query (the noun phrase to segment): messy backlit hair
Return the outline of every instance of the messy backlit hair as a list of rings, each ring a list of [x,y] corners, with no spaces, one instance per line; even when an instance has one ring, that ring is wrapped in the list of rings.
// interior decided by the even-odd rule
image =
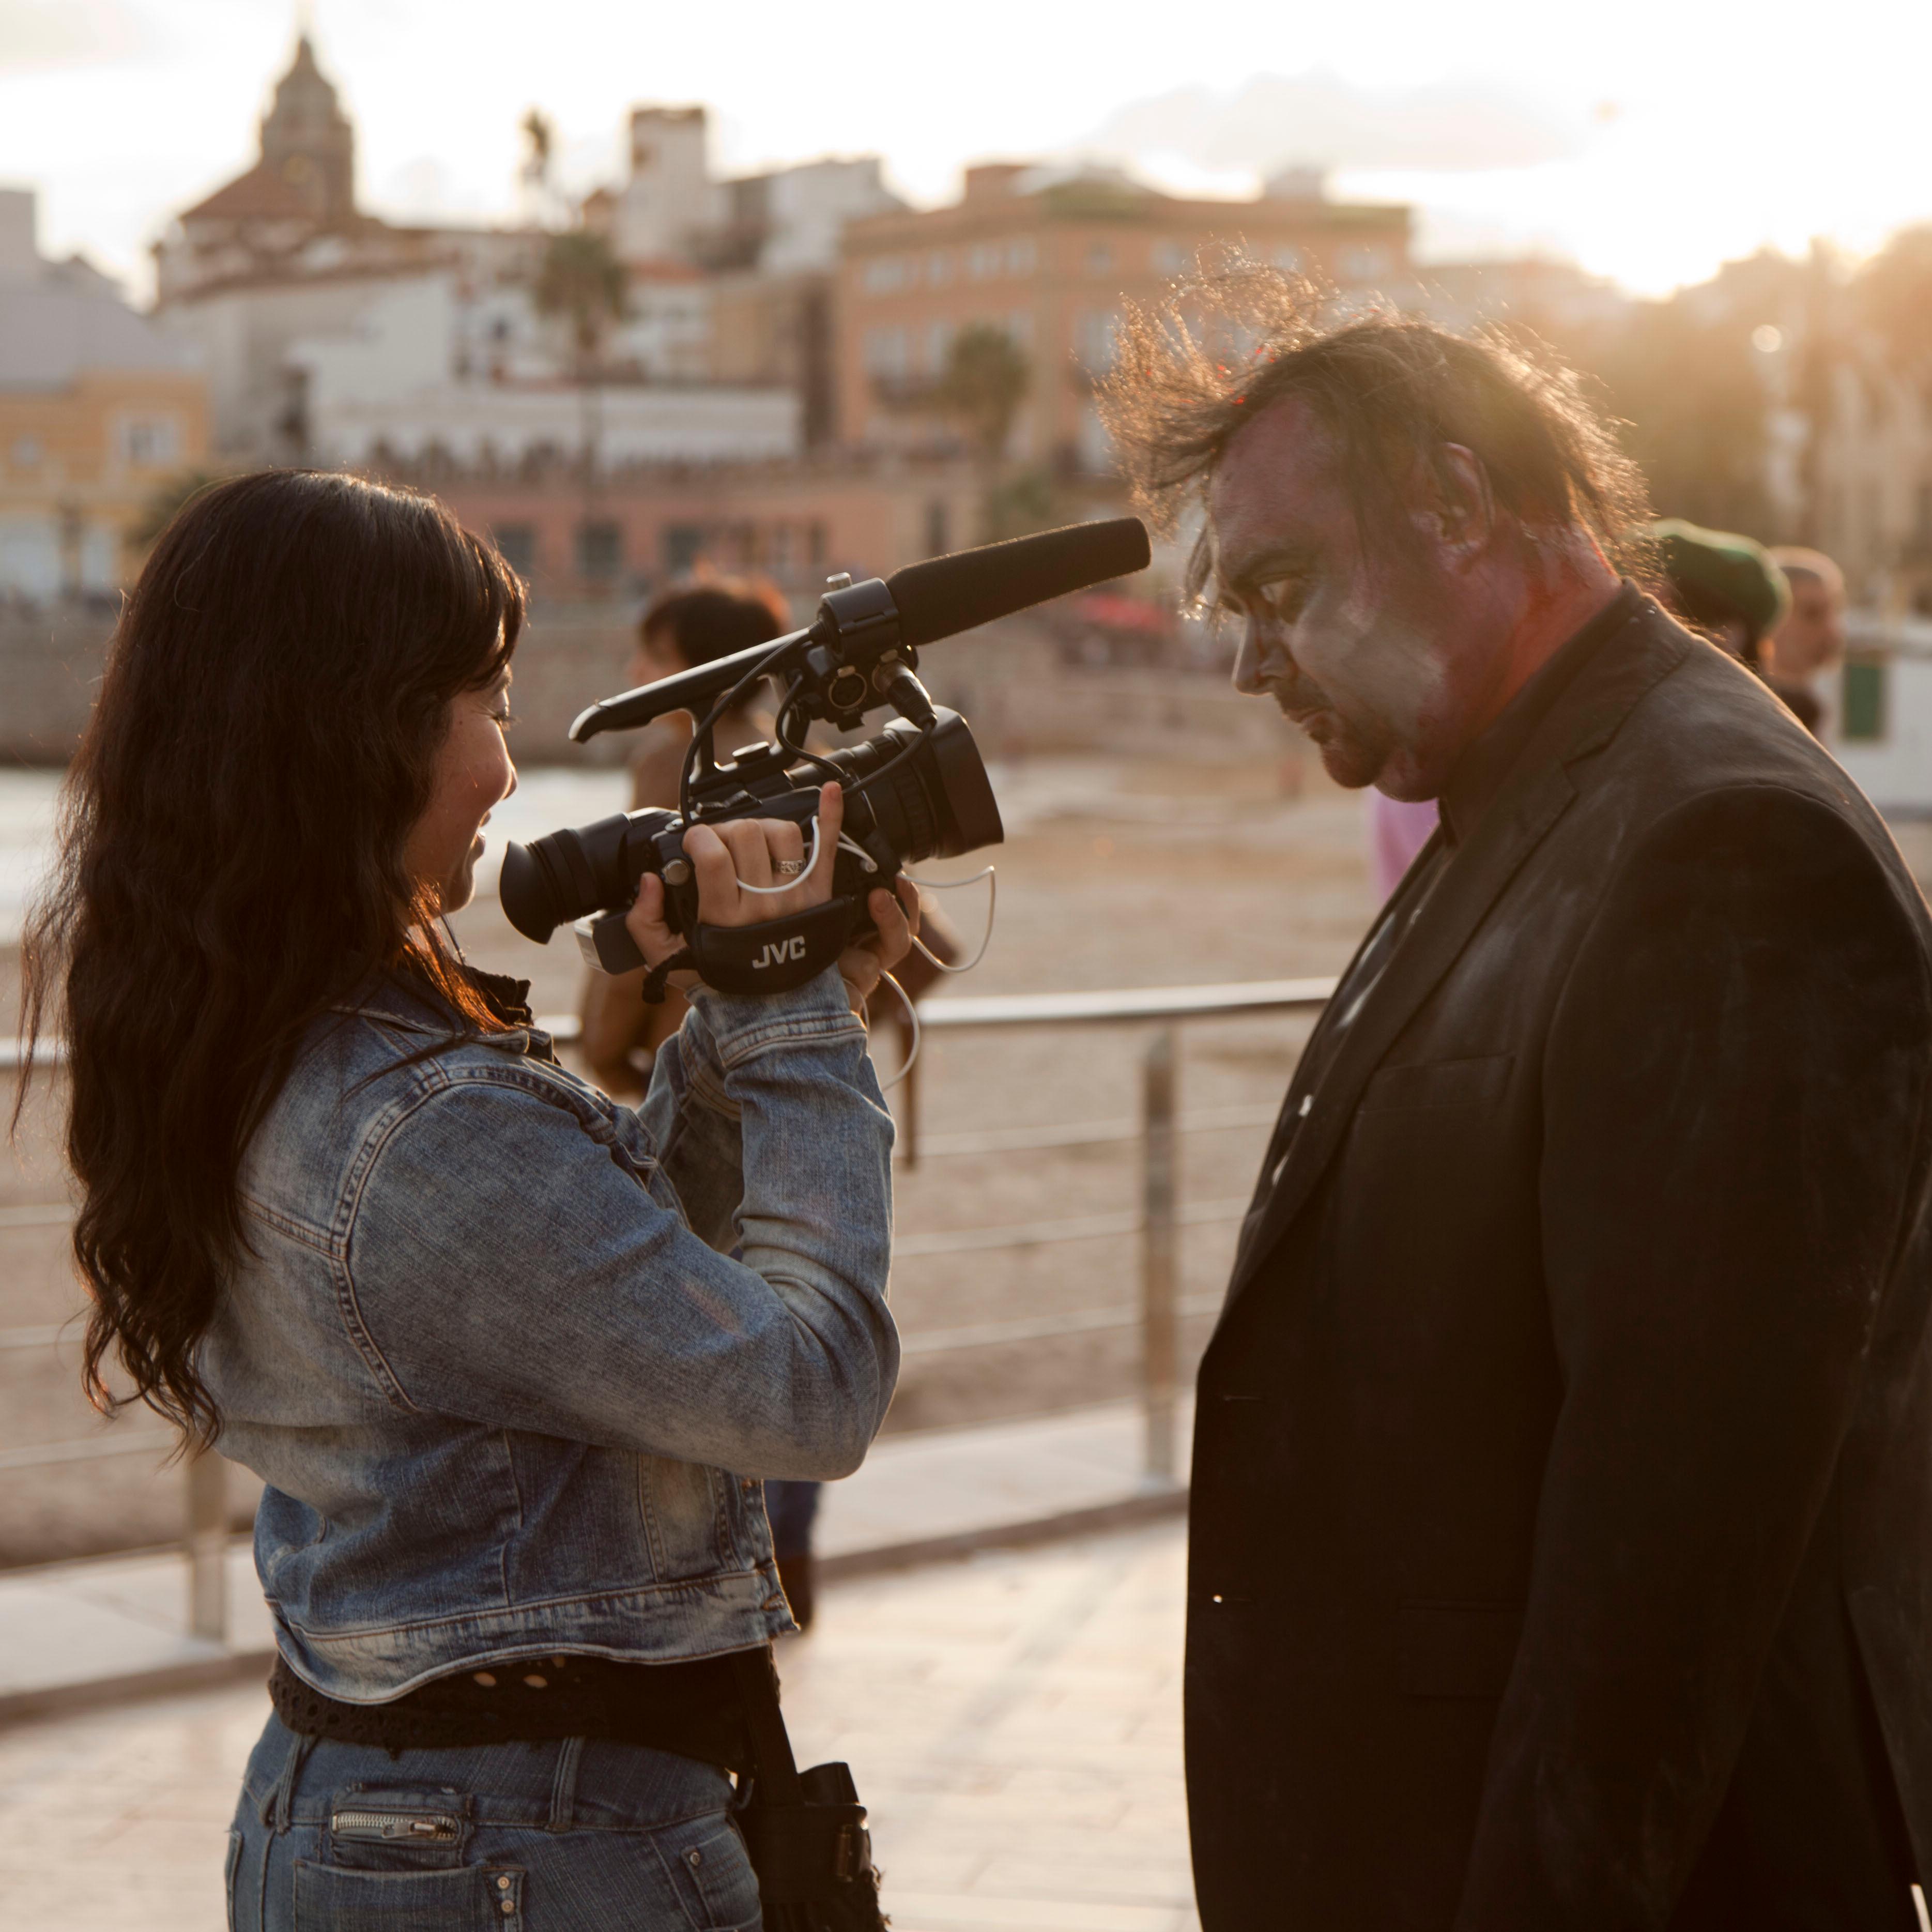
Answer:
[[[1569,370],[1541,352],[1493,332],[1472,338],[1390,309],[1346,310],[1330,290],[1240,258],[1179,284],[1158,304],[1128,304],[1117,333],[1115,362],[1100,386],[1100,409],[1137,499],[1160,528],[1172,530],[1190,503],[1202,502],[1232,437],[1269,405],[1291,397],[1306,402],[1330,436],[1367,544],[1411,528],[1400,509],[1422,479],[1446,477],[1445,446],[1466,448],[1484,466],[1495,502],[1532,538],[1586,532],[1614,563],[1640,567],[1648,509],[1642,476]],[[1213,572],[1213,530],[1205,526],[1191,556],[1187,589],[1198,596]]]

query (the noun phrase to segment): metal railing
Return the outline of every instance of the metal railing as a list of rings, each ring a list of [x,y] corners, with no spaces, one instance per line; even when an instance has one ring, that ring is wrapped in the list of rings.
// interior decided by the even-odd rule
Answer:
[[[1139,1139],[1139,1211],[896,1239],[895,1256],[1024,1247],[1137,1232],[1140,1238],[1141,1394],[1144,1419],[1143,1473],[1151,1484],[1172,1484],[1178,1467],[1176,1428],[1180,1317],[1214,1310],[1218,1297],[1183,1304],[1178,1292],[1181,1228],[1240,1218],[1247,1206],[1246,1198],[1182,1206],[1180,1198],[1178,1136],[1190,1130],[1270,1123],[1274,1109],[1234,1108],[1185,1117],[1178,1110],[1179,1024],[1189,1020],[1320,1009],[1334,989],[1332,978],[941,1000],[921,1007],[921,1023],[929,1036],[998,1028],[1158,1024],[1142,1059],[1142,1103],[1138,1122],[1100,1122],[922,1141],[920,1061],[902,1084],[902,1157],[909,1167],[940,1153],[1017,1152]],[[1130,1326],[1135,1316],[1114,1309],[1022,1322],[988,1324],[908,1339],[909,1355]]]
[[[1172,1485],[1176,1471],[1180,1321],[1218,1308],[1218,1295],[1183,1300],[1180,1294],[1181,1230],[1239,1219],[1246,1197],[1186,1204],[1180,1199],[1179,1140],[1184,1133],[1269,1124],[1274,1107],[1179,1111],[1180,1027],[1192,1020],[1319,1010],[1334,991],[1332,979],[1304,979],[1191,986],[942,999],[921,1007],[921,1024],[929,1036],[998,1029],[1154,1024],[1142,1060],[1138,1117],[929,1136],[922,1128],[920,1062],[901,1084],[899,1158],[909,1167],[926,1160],[1138,1142],[1138,1208],[1114,1213],[898,1236],[894,1258],[1005,1250],[1138,1234],[1139,1306],[1131,1312],[1117,1306],[915,1333],[902,1343],[908,1358],[1139,1326],[1144,1474],[1151,1485]],[[184,1460],[184,1535],[191,1634],[218,1642],[226,1640],[226,1466],[218,1454]],[[172,1431],[143,1427],[0,1452],[0,1474],[146,1453],[165,1456],[178,1446]],[[72,1217],[66,1203],[0,1207],[0,1230],[58,1225]],[[0,1352],[52,1348],[74,1329],[72,1323],[0,1330]],[[574,1016],[541,1017],[538,1024],[563,1045],[579,1036]],[[10,1042],[0,1042],[0,1072],[19,1065]]]

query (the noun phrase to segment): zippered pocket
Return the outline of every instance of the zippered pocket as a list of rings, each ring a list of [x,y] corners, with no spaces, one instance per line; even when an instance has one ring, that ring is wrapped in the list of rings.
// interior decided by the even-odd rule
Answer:
[[[462,1820],[447,1811],[394,1811],[346,1809],[332,1813],[329,1821],[331,1835],[338,1840],[391,1843],[444,1844],[454,1842],[462,1833]]]

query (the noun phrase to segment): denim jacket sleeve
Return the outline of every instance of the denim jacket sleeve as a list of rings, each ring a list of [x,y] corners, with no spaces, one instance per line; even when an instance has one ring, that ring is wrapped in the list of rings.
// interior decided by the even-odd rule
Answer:
[[[829,972],[794,993],[754,1000],[700,992],[677,1051],[646,1101],[643,1142],[656,1158],[637,1160],[600,1113],[572,1111],[550,1082],[514,1060],[432,1083],[379,1126],[356,1192],[341,1264],[342,1312],[371,1375],[391,1403],[762,1476],[832,1478],[856,1468],[883,1419],[897,1374],[898,1342],[884,1301],[890,1256],[891,1123],[838,975]],[[742,1261],[716,1252],[730,1240],[734,1208]],[[688,1186],[695,1232],[670,1182]]]

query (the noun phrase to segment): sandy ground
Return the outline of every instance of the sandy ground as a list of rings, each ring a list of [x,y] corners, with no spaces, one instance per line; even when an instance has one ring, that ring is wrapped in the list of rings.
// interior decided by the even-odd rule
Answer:
[[[1317,783],[1288,798],[1271,764],[1148,765],[1084,757],[1036,760],[995,773],[1010,837],[999,851],[997,929],[984,964],[956,990],[978,994],[1250,980],[1334,973],[1345,962],[1373,908],[1363,857],[1360,800]],[[1127,1236],[904,1259],[896,1268],[893,1300],[912,1348],[888,1426],[893,1430],[1076,1406],[1129,1392],[1138,1377],[1138,1243]],[[20,1332],[67,1322],[80,1304],[66,1265],[67,1228],[32,1212],[64,1198],[46,1099],[30,1104],[21,1140],[0,1174],[0,1450],[88,1439],[100,1430],[77,1392],[77,1328],[53,1348]],[[1149,1027],[950,1034],[928,1041],[920,1082],[922,1126],[928,1139],[987,1130],[1133,1119]],[[1132,1210],[1138,1199],[1137,1145],[1130,1142],[1042,1151],[929,1157],[899,1176],[898,1226],[902,1236],[1010,1226]],[[181,1479],[142,1454],[0,1473],[0,1564],[159,1542],[178,1533]],[[1273,1106],[1307,1030],[1305,1019],[1196,1022],[1183,1029],[1180,1102],[1185,1110]],[[582,971],[566,937],[538,950],[513,932],[488,895],[457,922],[460,938],[479,964],[531,976],[539,1011],[574,1009]],[[1264,1127],[1190,1133],[1184,1142],[1183,1202],[1237,1199],[1250,1187]],[[609,777],[532,772],[500,829],[520,836],[608,811]],[[1127,1318],[1120,1327],[1046,1340],[919,1352],[919,1337],[988,1322],[1112,1309]],[[1211,1300],[1225,1280],[1234,1229],[1226,1222],[1187,1228],[1182,1244],[1183,1295]],[[975,941],[983,921],[983,886],[946,896],[962,933]],[[1185,1372],[1211,1324],[1197,1314],[1183,1324]],[[934,876],[964,878],[984,862],[967,859],[929,868]],[[11,955],[0,957],[11,1022]],[[130,1413],[118,1429],[150,1426]]]

